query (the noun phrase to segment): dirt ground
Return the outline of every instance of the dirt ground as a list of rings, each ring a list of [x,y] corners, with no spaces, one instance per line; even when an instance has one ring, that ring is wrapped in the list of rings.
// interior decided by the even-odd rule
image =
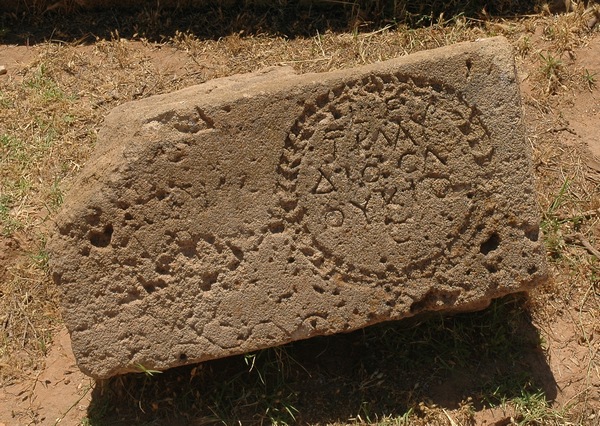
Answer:
[[[525,363],[539,383],[547,403],[544,413],[527,418],[515,404],[469,404],[469,415],[465,415],[464,402],[471,396],[465,383],[471,383],[467,368],[432,387],[418,412],[422,424],[477,424],[496,425],[521,424],[600,424],[600,94],[595,82],[600,76],[600,33],[587,14],[566,41],[561,42],[562,17],[543,16],[507,21],[491,22],[479,30],[457,29],[461,22],[448,25],[438,34],[431,28],[427,40],[391,29],[360,35],[330,33],[295,39],[262,34],[246,38],[234,35],[216,40],[198,40],[181,32],[163,42],[115,37],[110,40],[98,38],[90,42],[55,42],[0,44],[0,63],[8,72],[0,77],[0,105],[6,93],[16,93],[10,108],[21,114],[45,114],[27,104],[19,110],[19,91],[42,66],[57,86],[78,96],[68,105],[70,117],[78,124],[60,132],[67,145],[48,153],[65,161],[45,160],[24,172],[45,183],[50,179],[37,168],[62,170],[62,187],[66,187],[90,154],[103,115],[117,104],[238,72],[250,71],[273,65],[293,65],[299,72],[320,71],[381,60],[440,44],[497,34],[506,35],[514,45],[520,79],[528,137],[534,152],[534,169],[552,277],[543,287],[533,291],[524,306],[528,311],[529,331],[540,336],[540,346],[527,353]],[[44,351],[7,344],[0,354],[0,426],[39,424],[118,424],[94,422],[89,408],[102,399],[102,387],[79,372],[70,348],[69,336],[60,321],[55,302],[35,308],[51,317],[23,334],[48,332]],[[9,287],[18,279],[29,279],[47,287],[44,294],[56,297],[48,274],[41,268],[38,272],[29,260],[55,209],[45,209],[21,197],[21,205],[11,205],[7,218],[15,218],[23,224],[0,234],[0,299],[16,292]],[[383,421],[384,412],[379,412],[375,421],[364,413],[334,420],[324,416],[324,423],[381,424],[402,424]],[[7,112],[0,116],[0,135],[12,131],[6,120],[18,120]],[[41,185],[36,194],[43,193],[46,201],[52,197],[51,184]],[[208,417],[174,424],[209,424],[217,421]],[[0,314],[5,330],[9,329],[10,317]],[[298,416],[318,424],[320,416]],[[8,191],[7,176],[0,190]],[[33,317],[23,316],[22,322],[34,321]],[[16,299],[22,308],[28,299]],[[17,332],[5,338],[20,339]],[[146,416],[143,424],[167,424],[150,422]],[[437,417],[427,417],[432,410]]]

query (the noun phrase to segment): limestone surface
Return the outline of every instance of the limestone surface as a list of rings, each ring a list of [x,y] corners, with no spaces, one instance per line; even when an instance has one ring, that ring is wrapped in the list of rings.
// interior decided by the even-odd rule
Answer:
[[[484,308],[494,298],[528,289],[547,276],[530,163],[530,149],[524,133],[521,105],[512,52],[505,38],[493,38],[419,53],[368,66],[321,74],[295,75],[291,69],[279,68],[217,80],[179,91],[123,105],[110,113],[99,136],[98,148],[75,182],[56,221],[56,232],[49,244],[52,276],[61,289],[64,317],[80,369],[92,377],[103,378],[144,368],[157,370],[247,352],[313,336],[346,332],[384,321],[404,318],[426,311],[454,312]]]

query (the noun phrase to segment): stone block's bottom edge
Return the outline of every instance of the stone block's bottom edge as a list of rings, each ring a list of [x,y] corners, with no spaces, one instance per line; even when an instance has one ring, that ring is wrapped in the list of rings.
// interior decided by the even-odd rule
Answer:
[[[181,359],[181,362],[163,367],[156,365],[140,363],[117,369],[110,373],[99,375],[77,362],[79,369],[86,375],[98,381],[107,380],[121,375],[146,373],[147,371],[156,372],[162,372],[181,367],[193,365],[215,360],[229,358],[287,345],[317,337],[332,337],[336,335],[352,333],[375,326],[381,326],[386,323],[419,324],[437,315],[450,316],[484,311],[490,307],[494,301],[501,299],[516,300],[520,298],[527,299],[531,290],[541,282],[549,278],[545,276],[523,285],[519,290],[496,295],[487,299],[478,300],[471,303],[453,307],[445,306],[435,309],[424,310],[417,313],[409,313],[405,316],[400,316],[374,319],[372,322],[359,327],[331,333],[321,333],[317,331],[303,337],[292,338],[275,345],[267,345],[248,350],[240,350],[221,357],[217,357]]]

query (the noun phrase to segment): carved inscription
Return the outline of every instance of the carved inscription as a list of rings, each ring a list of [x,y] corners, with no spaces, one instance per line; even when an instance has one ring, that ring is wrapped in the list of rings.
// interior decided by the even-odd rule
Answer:
[[[397,282],[418,274],[433,274],[439,263],[461,244],[461,235],[478,224],[472,222],[478,208],[472,201],[476,190],[483,185],[494,153],[488,132],[476,108],[465,102],[459,93],[448,87],[429,82],[417,82],[399,75],[375,75],[340,86],[322,94],[305,108],[288,133],[278,172],[280,208],[277,214],[298,236],[298,245],[311,255],[310,259],[322,275],[342,274],[346,280],[365,282],[381,279]]]

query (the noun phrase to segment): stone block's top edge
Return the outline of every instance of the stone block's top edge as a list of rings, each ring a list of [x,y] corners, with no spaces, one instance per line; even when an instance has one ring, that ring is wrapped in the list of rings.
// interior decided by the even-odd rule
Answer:
[[[229,102],[242,96],[247,97],[268,94],[285,90],[292,90],[296,87],[311,84],[330,84],[336,80],[353,76],[357,78],[376,72],[382,73],[402,67],[408,73],[414,70],[414,65],[419,65],[422,70],[427,68],[423,63],[430,64],[448,58],[455,58],[466,54],[483,58],[492,58],[497,65],[508,65],[514,61],[511,46],[507,39],[502,36],[473,40],[421,51],[383,61],[360,66],[318,73],[297,74],[291,66],[273,66],[264,68],[255,72],[218,78],[172,92],[129,102],[115,108],[107,117],[105,124],[110,125],[113,120],[120,121],[121,111],[128,110],[131,119],[131,111],[138,111],[138,118],[143,119],[161,112],[156,109],[159,104],[161,110],[190,108],[188,100],[193,99],[195,105],[216,105]]]

